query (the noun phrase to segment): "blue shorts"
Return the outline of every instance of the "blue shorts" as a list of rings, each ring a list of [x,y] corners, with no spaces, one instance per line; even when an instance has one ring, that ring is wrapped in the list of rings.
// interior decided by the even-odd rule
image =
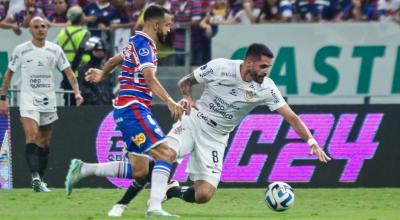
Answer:
[[[159,126],[150,110],[142,105],[137,103],[133,103],[133,104],[120,109],[114,108],[114,119],[117,125],[117,127],[122,133],[123,140],[126,144],[126,150],[131,153],[136,154],[141,154],[145,153],[157,145],[167,140],[164,133]]]

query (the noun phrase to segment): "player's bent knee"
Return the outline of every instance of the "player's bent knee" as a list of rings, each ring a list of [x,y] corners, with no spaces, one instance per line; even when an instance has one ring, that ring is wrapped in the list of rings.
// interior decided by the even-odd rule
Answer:
[[[200,189],[195,191],[195,199],[196,203],[201,204],[201,203],[205,203],[209,201],[210,201],[214,194],[214,192],[210,190],[209,190]]]

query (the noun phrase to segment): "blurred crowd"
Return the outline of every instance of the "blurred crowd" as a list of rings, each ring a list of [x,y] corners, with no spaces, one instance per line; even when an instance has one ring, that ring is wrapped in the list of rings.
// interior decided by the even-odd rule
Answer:
[[[158,4],[168,9],[174,14],[177,25],[197,25],[207,29],[207,24],[232,24],[239,23],[246,24],[286,22],[319,22],[328,21],[332,22],[345,21],[378,21],[399,20],[399,10],[400,0],[0,0],[0,19],[2,28],[11,28],[17,33],[19,27],[27,27],[31,17],[38,15],[46,18],[51,26],[64,26],[69,23],[66,15],[68,8],[77,5],[83,8],[86,23],[89,28],[110,29],[124,28],[139,29],[143,21],[142,12],[149,4]]]
[[[190,64],[195,66],[208,62],[211,58],[211,39],[218,31],[219,25],[307,22],[311,23],[322,22],[400,22],[400,0],[0,0],[0,29],[10,29],[17,35],[21,35],[21,28],[27,28],[31,19],[35,16],[40,16],[46,19],[49,26],[63,27],[58,36],[58,43],[64,51],[78,77],[79,73],[92,66],[99,67],[114,51],[107,49],[113,47],[112,37],[117,31],[126,30],[131,34],[143,27],[143,11],[150,5],[156,4],[168,9],[174,17],[174,29],[167,38],[166,42],[161,42],[158,46],[159,66],[165,63],[169,65],[183,65],[188,44],[190,48]],[[105,89],[88,86],[88,95],[95,93],[102,94]],[[92,103],[109,104],[111,97],[105,101],[94,101]],[[106,83],[103,87],[110,91],[113,83]],[[64,90],[69,90],[67,82],[61,85]],[[66,104],[74,99],[65,95]],[[189,29],[191,34],[189,38],[185,37]],[[89,43],[91,49],[86,48]],[[187,38],[191,42],[186,42]]]

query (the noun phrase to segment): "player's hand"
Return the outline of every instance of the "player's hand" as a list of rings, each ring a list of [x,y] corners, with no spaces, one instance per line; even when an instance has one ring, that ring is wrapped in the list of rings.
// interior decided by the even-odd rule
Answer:
[[[175,102],[175,101],[172,100],[167,103],[168,108],[171,112],[171,116],[173,119],[175,121],[179,119],[180,120],[182,116],[185,111],[184,107],[180,104]]]
[[[89,82],[94,83],[102,81],[104,76],[103,77],[104,73],[102,70],[94,68],[89,68],[87,72],[85,74],[85,80]]]
[[[7,101],[0,101],[0,114],[3,114],[7,116],[9,115],[9,107]]]
[[[192,101],[194,100],[183,98],[177,103],[179,104],[184,108],[186,116],[187,115],[189,115],[191,111],[191,108],[193,108],[197,110],[198,110],[196,105],[195,102]]]
[[[316,155],[318,157],[319,161],[326,163],[331,160],[331,158],[327,156],[325,152],[317,145],[319,144],[314,144],[311,146],[310,155]]]
[[[84,98],[80,95],[82,94],[77,94],[75,95],[76,105],[79,106],[84,102]]]

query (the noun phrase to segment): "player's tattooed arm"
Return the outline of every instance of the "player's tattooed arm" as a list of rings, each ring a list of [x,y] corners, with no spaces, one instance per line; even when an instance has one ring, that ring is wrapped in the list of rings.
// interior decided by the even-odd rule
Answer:
[[[192,86],[199,83],[195,80],[194,73],[190,73],[182,78],[178,83],[178,86],[183,98],[187,99],[190,101],[192,101]]]
[[[193,108],[197,109],[197,108],[194,101],[193,102],[192,93],[192,86],[198,83],[194,76],[194,73],[190,73],[182,78],[178,83],[178,86],[183,98],[180,102],[181,105],[186,109],[187,109],[186,112],[188,114],[190,113],[190,109]]]

